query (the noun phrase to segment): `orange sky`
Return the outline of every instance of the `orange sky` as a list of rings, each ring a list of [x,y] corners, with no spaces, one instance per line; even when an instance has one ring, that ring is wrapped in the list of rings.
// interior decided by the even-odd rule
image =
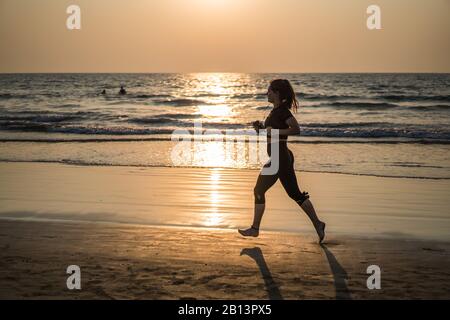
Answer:
[[[450,0],[77,0],[0,0],[0,72],[450,72],[450,18]],[[366,8],[371,4],[378,4],[382,10],[382,30],[369,31],[366,26]],[[81,30],[68,31],[66,27],[66,9],[71,3],[81,6]]]

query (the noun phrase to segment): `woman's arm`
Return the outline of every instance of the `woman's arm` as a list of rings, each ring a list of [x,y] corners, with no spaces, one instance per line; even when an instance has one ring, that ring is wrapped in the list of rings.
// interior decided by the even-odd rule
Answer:
[[[296,135],[300,134],[300,130],[298,122],[295,117],[292,116],[286,120],[286,124],[290,127],[286,129],[279,129],[279,135],[286,135],[284,136],[292,135]],[[272,129],[271,127],[270,130]]]

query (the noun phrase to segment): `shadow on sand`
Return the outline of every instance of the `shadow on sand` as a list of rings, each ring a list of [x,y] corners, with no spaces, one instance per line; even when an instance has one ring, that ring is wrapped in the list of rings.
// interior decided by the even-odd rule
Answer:
[[[284,300],[280,292],[278,287],[274,281],[265,260],[261,250],[258,246],[253,248],[246,248],[242,249],[240,255],[247,255],[255,261],[259,268],[263,279],[265,283],[266,290],[268,294],[270,300]]]
[[[333,275],[336,295],[336,300],[345,300],[352,299],[346,283],[347,278],[348,280],[348,275],[344,268],[340,264],[332,253],[327,247],[326,244],[320,244],[321,248],[323,249],[325,253]]]
[[[278,287],[274,281],[270,271],[265,261],[262,251],[259,247],[241,249],[240,255],[247,255],[255,261],[259,268],[270,300],[282,300],[283,298]],[[327,248],[326,244],[320,244],[321,247],[325,253],[334,279],[335,292],[336,292],[335,296],[337,300],[347,300],[352,299],[346,281],[348,278],[348,274],[338,261],[331,251]]]

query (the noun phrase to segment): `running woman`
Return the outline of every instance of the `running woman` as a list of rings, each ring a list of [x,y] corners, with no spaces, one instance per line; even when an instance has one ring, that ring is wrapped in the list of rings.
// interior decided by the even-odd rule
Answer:
[[[261,170],[254,188],[254,204],[255,202],[253,223],[251,227],[247,229],[238,229],[239,233],[244,236],[258,237],[260,225],[265,209],[265,194],[270,187],[279,179],[290,198],[294,200],[302,209],[310,219],[319,237],[319,243],[322,242],[325,236],[325,223],[320,221],[310,200],[307,192],[301,192],[298,185],[294,168],[294,157],[292,152],[287,146],[288,135],[298,135],[300,132],[299,125],[296,119],[292,114],[290,110],[292,107],[297,112],[298,104],[294,91],[288,80],[282,79],[276,79],[270,82],[267,94],[269,102],[273,104],[273,108],[263,123],[259,121],[255,121],[253,125],[256,131],[263,129],[267,129],[267,152],[270,158],[264,167],[270,167],[272,159],[271,150],[271,129],[279,129],[279,155],[278,159],[279,164],[277,172],[273,174],[263,174],[263,170]]]

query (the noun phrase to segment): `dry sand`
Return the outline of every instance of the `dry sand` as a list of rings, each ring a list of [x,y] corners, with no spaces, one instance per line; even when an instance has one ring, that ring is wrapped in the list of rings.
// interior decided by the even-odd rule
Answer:
[[[1,220],[0,225],[0,298],[52,299],[56,298],[71,299],[333,299],[384,299],[427,298],[450,299],[450,245],[446,243],[401,240],[359,239],[344,237],[332,237],[322,246],[318,245],[315,238],[284,233],[267,232],[257,239],[242,238],[235,231],[214,229],[167,227],[145,227],[141,226],[97,223],[71,223],[16,221]],[[70,291],[66,287],[66,267],[75,264],[81,267],[81,290]],[[379,265],[381,269],[381,290],[368,290],[366,286],[366,268],[373,264]]]

